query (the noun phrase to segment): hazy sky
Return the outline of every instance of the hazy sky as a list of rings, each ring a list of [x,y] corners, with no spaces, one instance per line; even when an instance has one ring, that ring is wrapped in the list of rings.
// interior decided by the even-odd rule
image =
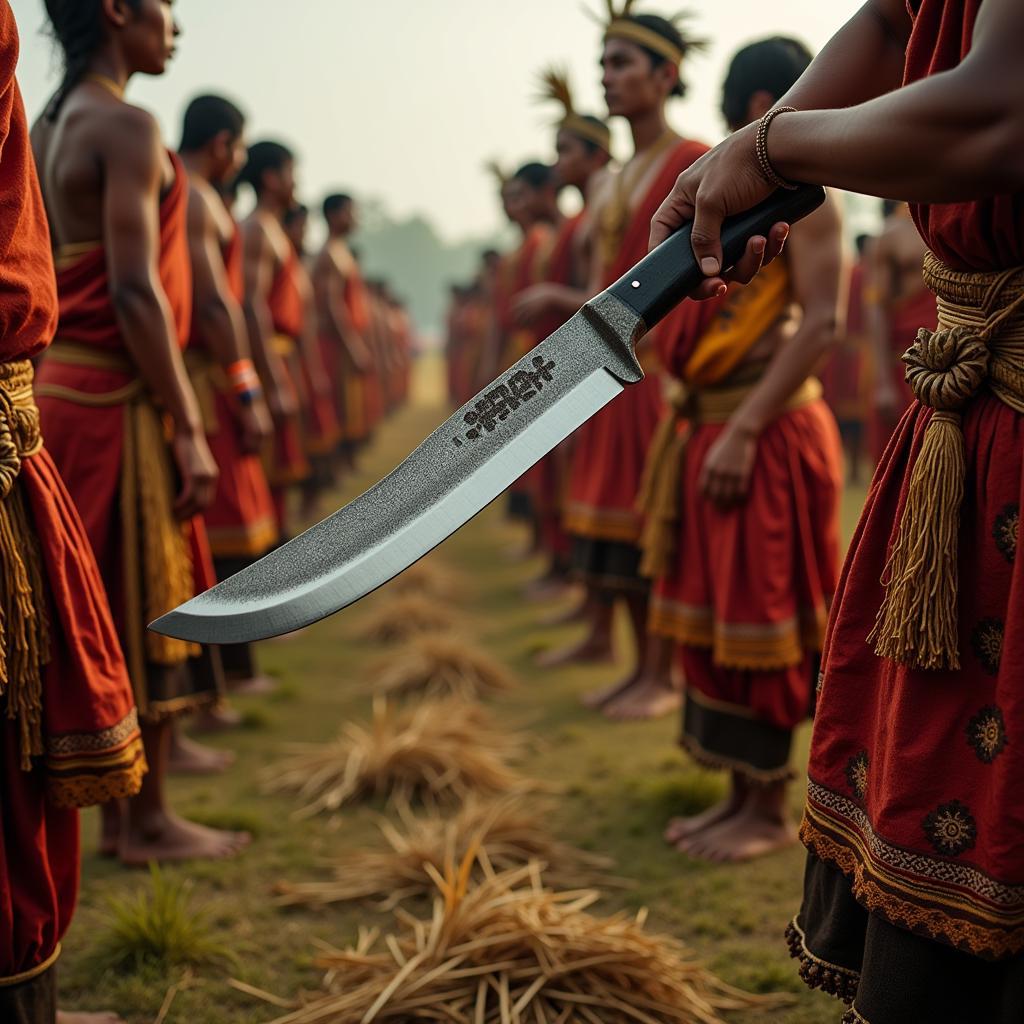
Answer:
[[[449,239],[488,231],[502,223],[484,161],[497,157],[510,166],[529,158],[550,158],[552,109],[533,102],[538,72],[552,61],[569,66],[580,108],[603,113],[597,64],[602,32],[584,8],[601,11],[604,0],[260,0],[177,0],[174,9],[184,32],[176,61],[163,79],[135,79],[128,97],[158,115],[172,146],[177,143],[181,113],[197,92],[216,91],[233,97],[250,115],[251,137],[274,136],[292,145],[301,157],[300,197],[315,203],[331,188],[382,197],[394,213],[425,212]],[[672,121],[677,130],[712,142],[722,136],[718,94],[728,59],[740,45],[768,34],[792,34],[816,49],[860,6],[860,0],[695,0],[694,28],[713,42],[709,51],[689,61],[687,99],[673,102]],[[11,0],[23,41],[19,76],[30,116],[38,114],[58,77],[60,63],[50,39],[40,32],[45,20],[43,0]],[[641,10],[675,13],[685,0],[651,0]]]

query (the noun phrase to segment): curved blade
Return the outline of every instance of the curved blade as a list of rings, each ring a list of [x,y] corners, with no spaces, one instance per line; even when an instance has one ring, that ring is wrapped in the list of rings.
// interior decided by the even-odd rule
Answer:
[[[400,573],[462,526],[548,452],[630,384],[644,376],[632,354],[632,341],[644,328],[635,315],[616,299],[601,295],[436,430],[390,474],[345,507],[264,558],[152,623],[151,628],[167,635],[205,643],[250,642],[302,628],[358,600]]]

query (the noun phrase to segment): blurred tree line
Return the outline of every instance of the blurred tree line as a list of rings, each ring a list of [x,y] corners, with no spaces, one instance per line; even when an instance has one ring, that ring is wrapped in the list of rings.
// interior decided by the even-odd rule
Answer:
[[[382,201],[366,198],[360,200],[360,229],[352,241],[366,275],[385,277],[391,281],[396,291],[408,304],[418,329],[425,339],[442,335],[449,288],[452,283],[469,281],[476,272],[481,252],[488,247],[503,248],[509,244],[509,238],[499,233],[449,242],[443,239],[430,221],[419,214],[403,218],[394,217]]]

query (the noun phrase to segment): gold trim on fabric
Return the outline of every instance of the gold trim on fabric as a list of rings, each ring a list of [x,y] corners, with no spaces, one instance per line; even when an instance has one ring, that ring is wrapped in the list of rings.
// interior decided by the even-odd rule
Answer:
[[[58,247],[54,252],[54,261],[56,270],[61,271],[68,268],[85,256],[101,248],[103,244],[101,240],[76,243],[69,243]]]
[[[61,757],[82,753],[90,753],[107,749],[120,745],[134,733],[138,731],[138,713],[136,708],[132,708],[125,718],[116,724],[101,731],[79,734],[65,734],[49,737],[46,743],[46,754],[52,757]]]
[[[0,979],[0,988],[7,988],[17,986],[33,980],[52,968],[61,955],[62,948],[59,942],[56,949],[45,961],[33,968],[19,974]]]
[[[626,543],[636,543],[639,531],[638,515],[630,510],[619,510],[595,508],[579,502],[569,502],[566,507],[564,523],[566,532],[590,539],[605,540]]]
[[[890,844],[876,834],[862,808],[845,797],[809,780],[808,801],[801,829],[801,840],[822,860],[834,865],[849,879],[853,894],[868,911],[878,913],[891,923],[969,951],[974,955],[1002,957],[1018,954],[1024,947],[1024,886],[1001,883],[968,864],[930,856]]]
[[[286,358],[292,356],[295,352],[297,347],[294,339],[284,334],[278,333],[273,335],[271,342],[272,349],[279,357]]]
[[[263,557],[279,540],[279,532],[274,518],[268,518],[262,521],[245,526],[214,528],[207,525],[207,535],[212,554],[218,558],[230,558]]]
[[[113,770],[110,764],[103,762],[99,765],[105,770],[100,774],[96,774],[96,763],[80,765],[85,770],[78,774],[49,774],[47,780],[47,796],[56,806],[64,808],[82,808],[102,804],[115,799],[123,799],[136,795],[141,788],[142,780],[148,769],[141,738],[137,738],[125,749],[123,757],[119,759],[124,765],[120,770]]]
[[[723,667],[764,671],[789,667],[799,664],[807,651],[819,651],[823,643],[827,620],[826,609],[802,609],[798,616],[778,623],[762,624],[717,622],[711,608],[694,606],[660,597],[654,597],[650,614],[650,629],[655,633],[668,636],[683,645],[712,649],[714,663]]]

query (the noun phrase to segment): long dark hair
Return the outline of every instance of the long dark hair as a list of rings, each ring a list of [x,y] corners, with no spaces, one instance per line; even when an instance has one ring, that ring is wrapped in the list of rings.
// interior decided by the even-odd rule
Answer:
[[[51,23],[53,37],[63,50],[64,72],[63,78],[46,111],[47,120],[53,121],[71,90],[77,85],[88,71],[89,63],[105,39],[101,13],[101,0],[45,0],[45,7]],[[137,9],[141,0],[128,0],[129,5]]]

